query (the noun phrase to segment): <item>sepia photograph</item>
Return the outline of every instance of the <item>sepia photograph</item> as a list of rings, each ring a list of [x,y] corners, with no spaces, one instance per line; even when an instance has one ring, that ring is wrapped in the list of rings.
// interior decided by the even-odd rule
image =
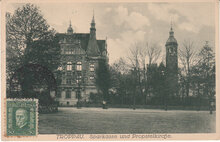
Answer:
[[[2,66],[2,99],[2,138],[30,137],[36,140],[48,140],[39,137],[48,135],[55,137],[55,140],[82,140],[86,137],[89,140],[143,139],[154,138],[162,140],[172,138],[172,134],[181,134],[184,138],[184,134],[218,134],[217,121],[217,90],[216,79],[218,35],[218,0],[190,1],[159,1],[155,2],[143,1],[73,1],[8,1],[4,0],[2,6],[2,40]]]

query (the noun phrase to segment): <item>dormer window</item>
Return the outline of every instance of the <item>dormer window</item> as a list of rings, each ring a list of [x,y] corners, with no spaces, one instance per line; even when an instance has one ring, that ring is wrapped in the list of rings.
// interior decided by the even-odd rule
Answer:
[[[62,71],[63,70],[62,66],[59,66],[57,70]]]

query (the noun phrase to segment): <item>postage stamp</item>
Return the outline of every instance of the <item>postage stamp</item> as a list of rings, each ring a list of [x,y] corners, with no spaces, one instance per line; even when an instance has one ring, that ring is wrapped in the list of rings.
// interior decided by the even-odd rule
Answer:
[[[7,136],[35,136],[37,135],[38,125],[38,103],[37,99],[7,99]]]

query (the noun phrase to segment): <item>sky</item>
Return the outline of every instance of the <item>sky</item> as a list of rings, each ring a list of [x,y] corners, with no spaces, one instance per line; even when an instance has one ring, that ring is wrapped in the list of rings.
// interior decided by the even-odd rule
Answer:
[[[93,12],[94,9],[97,39],[107,39],[109,58],[110,65],[121,57],[127,57],[130,48],[136,43],[147,43],[150,45],[157,44],[161,49],[164,56],[165,53],[165,44],[169,36],[169,32],[172,20],[174,32],[174,35],[178,43],[178,48],[182,48],[183,40],[191,40],[194,44],[194,48],[199,50],[205,43],[205,41],[209,41],[210,46],[214,47],[215,39],[215,7],[214,3],[208,2],[203,2],[167,3],[156,3],[142,2],[134,3],[34,3],[40,8],[41,12],[48,23],[52,27],[59,33],[65,33],[71,21],[75,33],[89,33]],[[7,11],[11,13],[17,8],[23,5],[22,3],[7,4]]]

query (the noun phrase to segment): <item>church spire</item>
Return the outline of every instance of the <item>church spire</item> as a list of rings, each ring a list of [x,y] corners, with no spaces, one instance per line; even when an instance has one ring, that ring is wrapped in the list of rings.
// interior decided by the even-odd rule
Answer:
[[[169,33],[169,37],[166,43],[166,45],[171,44],[177,44],[177,41],[174,36],[173,26],[173,22],[171,20],[171,24]]]
[[[71,23],[71,19],[70,22],[69,26],[67,30],[67,34],[73,34],[72,24]]]
[[[171,19],[171,26],[169,34],[170,34],[170,37],[173,37],[174,36],[173,27],[173,23]]]

